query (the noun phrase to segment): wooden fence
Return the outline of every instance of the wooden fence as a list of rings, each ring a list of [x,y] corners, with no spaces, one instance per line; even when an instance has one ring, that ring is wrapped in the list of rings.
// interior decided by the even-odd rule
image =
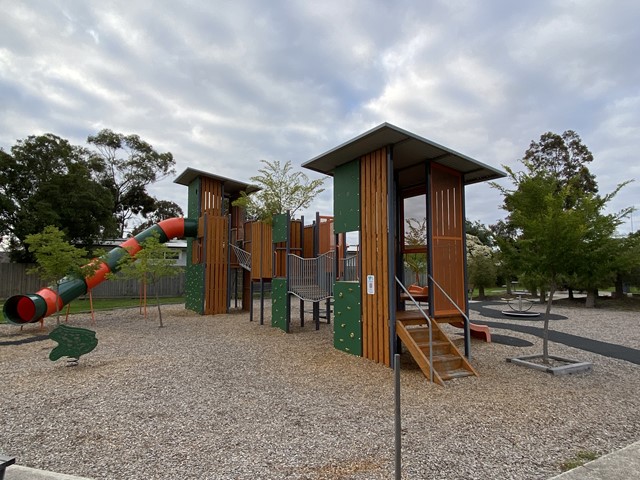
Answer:
[[[0,299],[6,299],[14,295],[21,294],[35,293],[46,285],[37,274],[27,274],[27,270],[34,266],[28,264],[0,263]],[[106,298],[139,297],[140,285],[136,280],[114,278],[103,282],[93,289],[92,294],[94,298]],[[149,286],[147,290],[147,296],[155,296],[157,290],[161,297],[176,297],[183,296],[185,292],[185,275],[182,271],[178,276],[162,278],[156,285]]]

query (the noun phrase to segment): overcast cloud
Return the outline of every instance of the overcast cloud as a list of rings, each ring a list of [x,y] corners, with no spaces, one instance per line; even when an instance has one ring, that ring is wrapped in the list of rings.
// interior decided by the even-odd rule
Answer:
[[[166,1],[0,1],[0,147],[8,150],[19,138],[50,132],[84,146],[87,137],[105,127],[121,133],[136,133],[162,151],[172,151],[180,174],[187,166],[248,182],[262,159],[290,161],[296,166],[383,122],[388,122],[496,167],[507,165],[515,168],[530,142],[546,131],[576,130],[596,157],[590,168],[597,177],[601,192],[609,192],[621,181],[640,178],[640,61],[640,1],[623,1],[417,1]],[[504,217],[498,192],[483,184],[467,188],[467,216],[487,224]],[[186,207],[187,190],[168,179],[154,186],[151,193]],[[640,204],[640,181],[627,186],[611,204],[613,210]],[[308,212],[332,213],[331,180],[326,191]],[[640,226],[640,213],[635,213],[634,231]],[[620,230],[631,231],[631,219]]]

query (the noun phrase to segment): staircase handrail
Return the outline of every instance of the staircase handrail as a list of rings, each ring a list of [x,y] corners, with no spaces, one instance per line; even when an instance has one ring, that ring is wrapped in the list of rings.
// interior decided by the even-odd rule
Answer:
[[[434,381],[433,353],[432,338],[432,325],[430,317],[426,313],[404,285],[398,278],[399,277],[395,276],[395,280],[409,298],[418,309],[427,322],[428,327],[429,345],[429,354],[430,376],[430,382],[433,383]]]
[[[470,319],[468,317],[465,312],[463,312],[459,306],[456,303],[447,293],[429,273],[428,275],[428,279],[429,277],[432,281],[445,296],[451,303],[460,313],[464,318],[467,323],[470,323]]]
[[[465,342],[468,342],[468,331],[470,327],[470,320],[466,313],[462,311],[462,310],[457,304],[438,283],[431,274],[427,274],[428,277],[433,283],[445,296],[450,302],[460,313],[464,317],[465,338]],[[469,351],[467,343],[465,343],[466,348],[467,354]]]

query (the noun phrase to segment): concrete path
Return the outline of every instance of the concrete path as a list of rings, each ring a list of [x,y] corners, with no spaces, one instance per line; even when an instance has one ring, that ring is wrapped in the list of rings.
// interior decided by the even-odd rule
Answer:
[[[81,477],[63,474],[16,465],[12,465],[6,469],[4,480],[92,480],[85,477]]]
[[[621,480],[640,479],[640,440],[625,448],[611,453],[586,464],[554,477],[549,480]]]

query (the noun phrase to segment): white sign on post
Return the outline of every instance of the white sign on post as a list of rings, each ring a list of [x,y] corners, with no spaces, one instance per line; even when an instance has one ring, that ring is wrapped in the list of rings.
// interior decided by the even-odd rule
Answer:
[[[367,294],[372,295],[376,294],[375,293],[375,279],[374,275],[367,275]]]

